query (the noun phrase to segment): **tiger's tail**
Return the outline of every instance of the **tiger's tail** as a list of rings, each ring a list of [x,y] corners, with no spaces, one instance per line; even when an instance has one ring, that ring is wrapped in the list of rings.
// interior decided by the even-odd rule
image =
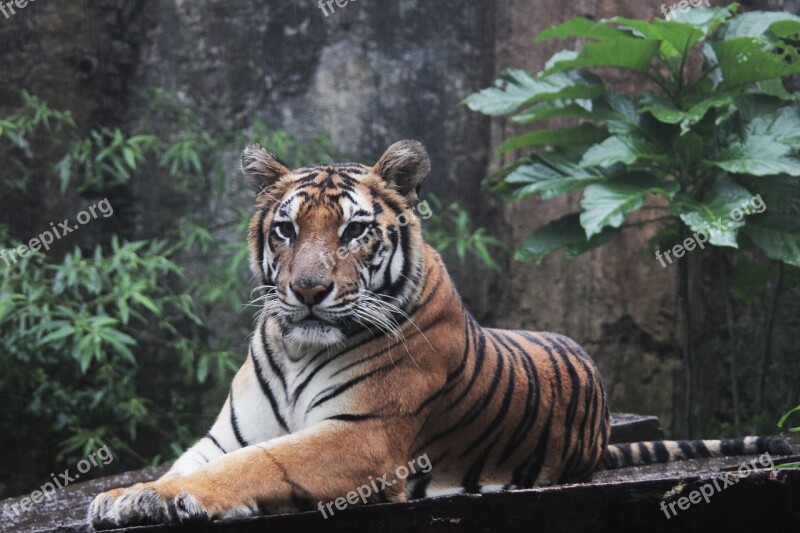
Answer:
[[[675,440],[647,441],[608,445],[598,468],[602,470],[669,462],[689,459],[747,455],[757,455],[767,453],[771,455],[792,455],[794,451],[790,443],[782,437],[759,437],[750,436],[732,439],[718,440]]]

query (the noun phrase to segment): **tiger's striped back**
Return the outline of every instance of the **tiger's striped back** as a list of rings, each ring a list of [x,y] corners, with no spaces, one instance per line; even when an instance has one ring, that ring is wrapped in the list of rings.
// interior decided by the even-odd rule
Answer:
[[[587,479],[604,452],[609,434],[609,421],[602,379],[588,355],[572,340],[556,334],[481,328],[468,313],[465,320],[462,357],[450,371],[444,386],[425,401],[431,403],[429,427],[424,428],[417,440],[411,456],[427,450],[445,473],[442,480],[422,480],[421,484],[439,494],[453,491],[478,492],[485,490],[531,487]],[[414,496],[425,494],[417,485]]]

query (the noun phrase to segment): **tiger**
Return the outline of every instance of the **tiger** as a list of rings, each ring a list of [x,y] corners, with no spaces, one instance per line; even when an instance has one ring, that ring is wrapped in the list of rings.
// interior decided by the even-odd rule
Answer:
[[[376,489],[358,503],[392,502],[449,494],[491,492],[587,481],[597,469],[698,457],[792,451],[777,437],[695,441],[664,441],[609,445],[610,417],[603,379],[591,358],[576,341],[556,333],[483,328],[465,308],[438,252],[424,241],[417,207],[422,183],[430,171],[430,159],[421,142],[403,140],[390,146],[373,166],[354,163],[326,164],[293,169],[260,145],[249,145],[242,154],[242,170],[255,189],[256,203],[248,234],[251,268],[258,282],[259,311],[246,360],[234,377],[227,399],[209,432],[179,458],[161,479],[101,493],[90,504],[89,521],[97,529],[136,525],[250,517],[257,514],[319,510],[370,481]],[[431,466],[378,486],[374,481],[423,453]]]

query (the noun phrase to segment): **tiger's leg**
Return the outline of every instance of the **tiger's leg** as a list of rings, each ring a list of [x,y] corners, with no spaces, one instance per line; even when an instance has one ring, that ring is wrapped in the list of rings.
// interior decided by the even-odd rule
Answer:
[[[191,474],[226,455],[254,443],[261,442],[286,434],[277,394],[270,390],[268,395],[264,387],[269,387],[267,378],[264,374],[266,365],[253,358],[252,351],[234,378],[230,394],[210,431],[193,446],[182,454],[162,479],[184,476]],[[118,488],[99,495],[95,499],[89,508],[89,519],[92,523],[97,520],[101,509],[98,504],[101,501],[112,501],[131,491],[126,488]]]
[[[286,424],[280,414],[281,398],[277,391],[265,390],[269,385],[265,375],[265,364],[253,359],[252,351],[234,378],[230,392],[223,407],[210,431],[178,459],[166,475],[184,475],[189,474],[221,456],[251,444],[265,441],[287,433],[285,428]]]
[[[390,431],[379,421],[358,423],[327,420],[305,430],[229,453],[190,474],[179,477],[165,477],[155,482],[136,485],[117,494],[106,493],[98,497],[92,505],[92,524],[98,528],[165,522],[182,522],[200,519],[245,517],[261,511],[280,511],[317,508],[320,501],[328,503],[389,472],[406,461],[408,439],[395,427]],[[385,495],[391,502],[405,498],[404,481],[400,480],[386,487]],[[377,495],[373,494],[369,500],[374,502]]]

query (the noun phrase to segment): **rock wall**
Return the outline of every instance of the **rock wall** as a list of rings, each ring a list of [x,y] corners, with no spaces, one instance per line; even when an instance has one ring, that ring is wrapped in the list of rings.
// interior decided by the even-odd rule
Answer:
[[[491,156],[497,145],[514,132],[459,105],[465,96],[491,83],[499,69],[511,66],[538,71],[560,44],[531,45],[531,38],[548,25],[576,15],[653,17],[659,6],[632,0],[522,1],[510,0],[402,0],[394,2],[356,0],[326,16],[315,0],[163,0],[82,0],[66,3],[38,1],[0,24],[0,113],[11,112],[20,102],[18,90],[25,87],[57,106],[71,109],[80,124],[96,121],[128,127],[137,119],[134,105],[140,89],[157,86],[174,91],[202,115],[227,128],[245,128],[255,116],[305,139],[327,131],[338,150],[363,163],[375,160],[390,143],[406,137],[424,141],[432,156],[433,172],[424,189],[465,206],[477,224],[486,225],[513,250],[531,230],[578,206],[579,196],[572,195],[547,203],[532,198],[516,204],[503,203],[480,188],[481,179],[498,164]],[[681,395],[680,357],[674,336],[676,267],[663,269],[646,249],[647,232],[629,232],[618,242],[572,260],[556,255],[539,264],[513,262],[507,252],[497,253],[504,270],[500,276],[475,263],[452,272],[468,306],[488,325],[564,332],[586,345],[605,374],[613,408],[656,414],[672,430]],[[120,201],[132,208],[125,224],[132,236],[144,236],[158,228],[151,224],[168,205],[163,176],[151,172],[120,193]],[[34,205],[5,205],[2,216],[29,224],[49,221],[63,208],[58,197],[46,197]],[[248,205],[251,200],[243,186],[233,185],[228,199],[234,205]]]
[[[663,268],[648,250],[647,241],[656,231],[648,228],[644,231],[626,232],[615,242],[573,259],[558,254],[547,258],[539,264],[532,262],[508,262],[506,282],[500,288],[502,308],[493,313],[492,320],[504,327],[558,331],[573,337],[584,345],[599,365],[606,381],[612,409],[632,409],[639,413],[657,414],[666,428],[673,430],[675,403],[679,402],[683,376],[680,370],[681,355],[674,334],[676,268]],[[561,2],[557,0],[530,2],[502,0],[498,4],[497,23],[496,60],[496,68],[514,67],[537,73],[555,52],[564,47],[564,42],[552,41],[531,45],[532,38],[549,25],[576,16],[585,16],[596,20],[613,16],[653,18],[658,7],[631,0]],[[580,210],[580,196],[579,192],[549,202],[530,197],[520,202],[502,205],[498,217],[511,232],[503,239],[516,246],[533,230],[567,213]],[[518,131],[506,124],[495,124],[492,130],[492,149]],[[634,90],[636,81],[620,79],[618,85]],[[491,169],[496,168],[499,162],[493,161]]]
[[[325,131],[341,153],[361,162],[373,162],[396,140],[411,138],[421,140],[431,153],[432,173],[424,189],[446,199],[458,201],[480,218],[486,202],[478,184],[485,174],[489,157],[489,121],[458,104],[464,97],[491,82],[494,71],[494,2],[404,0],[385,4],[372,0],[353,1],[325,17],[316,0],[270,1],[243,0],[238,2],[216,1],[191,2],[173,1],[149,4],[141,23],[146,30],[134,79],[138,87],[162,86],[183,96],[189,104],[230,128],[244,128],[256,117],[308,140]],[[487,290],[464,273],[455,272],[472,307],[481,310]],[[235,191],[231,195],[239,205],[250,205],[249,192]],[[143,195],[158,195],[157,179],[141,188]],[[155,197],[149,203],[156,212],[160,203]]]

